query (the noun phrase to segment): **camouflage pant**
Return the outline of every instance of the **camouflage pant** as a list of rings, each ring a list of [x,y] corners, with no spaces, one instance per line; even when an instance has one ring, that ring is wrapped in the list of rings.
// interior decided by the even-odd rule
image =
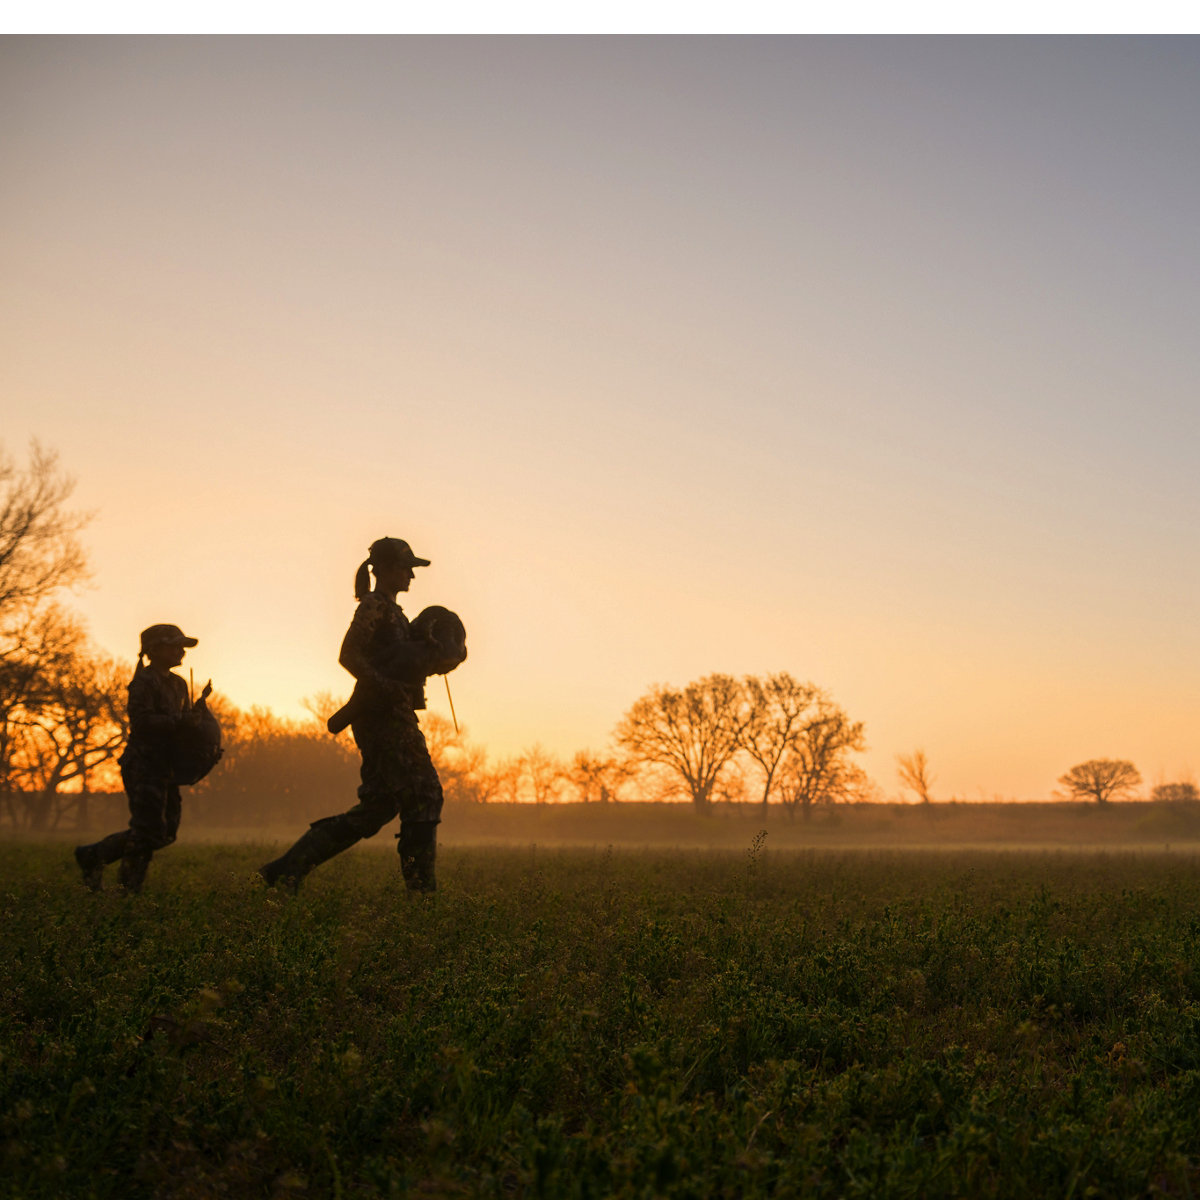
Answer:
[[[120,860],[120,883],[131,890],[140,889],[153,853],[175,842],[181,818],[181,798],[178,786],[136,762],[122,764],[121,773],[129,804],[130,820],[128,829],[111,834],[95,844],[94,850],[99,862],[106,865]]]
[[[361,783],[358,789],[359,804],[343,815],[362,827],[361,837],[368,837],[397,815],[404,822],[439,822],[443,804],[443,792],[415,713],[403,710],[370,721],[362,720],[353,723],[352,732],[362,757]]]
[[[348,811],[313,822],[310,828],[284,856],[263,868],[263,875],[270,883],[280,879],[298,880],[318,864],[379,831],[387,823],[399,815],[401,823],[398,848],[405,882],[414,891],[435,891],[436,828],[440,820],[443,803],[442,788],[414,712],[402,711],[353,723],[352,731],[362,757],[359,803]]]

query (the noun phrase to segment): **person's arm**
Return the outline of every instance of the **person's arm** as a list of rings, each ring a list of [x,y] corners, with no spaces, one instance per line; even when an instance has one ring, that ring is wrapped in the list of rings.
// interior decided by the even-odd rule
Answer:
[[[377,630],[386,619],[380,603],[375,597],[369,595],[360,602],[350,626],[344,638],[339,656],[339,662],[359,683],[378,695],[397,695],[397,684],[381,671],[381,665],[371,652],[372,644]]]

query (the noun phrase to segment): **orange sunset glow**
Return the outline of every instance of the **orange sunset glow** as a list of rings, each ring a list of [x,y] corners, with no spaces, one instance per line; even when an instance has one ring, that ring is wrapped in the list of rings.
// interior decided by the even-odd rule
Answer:
[[[465,619],[471,658],[449,678],[458,719],[492,755],[604,748],[623,714],[652,684],[784,671],[825,688],[866,731],[861,764],[885,795],[897,795],[896,755],[926,750],[939,799],[1045,799],[1071,764],[1101,756],[1134,761],[1148,784],[1190,778],[1200,763],[1200,642],[1197,608],[1200,251],[1194,211],[1200,176],[1200,51],[1192,39],[1064,38],[7,38],[1,41],[0,440],[15,459],[37,438],[75,479],[92,579],[70,599],[103,650],[132,661],[143,626],[172,621],[200,639],[184,664],[239,705],[298,717],[306,696],[350,691],[337,651],[354,609],[353,574],[376,537],[401,537],[433,565],[418,570],[405,611],[446,604]],[[428,686],[431,711],[450,715],[441,679]]]

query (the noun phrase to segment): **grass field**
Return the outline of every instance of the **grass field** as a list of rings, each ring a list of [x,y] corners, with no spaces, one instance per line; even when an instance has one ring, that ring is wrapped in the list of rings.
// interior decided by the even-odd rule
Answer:
[[[4,960],[0,998],[0,1195],[26,1197],[429,1197],[1088,1196],[1191,1195],[1200,1185],[1200,873],[1191,854],[788,851],[749,846],[735,852],[448,847],[440,861],[441,893],[412,901],[399,889],[394,856],[357,850],[321,868],[297,898],[275,895],[250,882],[263,846],[177,845],[157,858],[142,897],[84,894],[64,844],[0,844]]]

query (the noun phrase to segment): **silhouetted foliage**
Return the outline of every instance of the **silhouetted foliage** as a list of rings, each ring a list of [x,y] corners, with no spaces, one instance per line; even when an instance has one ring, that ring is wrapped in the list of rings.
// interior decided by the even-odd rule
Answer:
[[[1057,780],[1069,798],[1080,800],[1094,800],[1101,805],[1131,794],[1142,782],[1142,778],[1133,763],[1126,760],[1097,759],[1078,764]]]
[[[1200,790],[1193,782],[1174,782],[1157,785],[1153,788],[1150,795],[1152,801],[1164,803],[1195,803],[1200,801]]]
[[[616,728],[616,740],[633,760],[662,766],[685,786],[696,811],[707,811],[714,798],[714,789],[722,771],[739,750],[741,737],[749,718],[744,691],[739,681],[725,674],[712,674],[678,689],[658,684],[630,708]]]
[[[816,716],[816,709],[822,694],[814,685],[797,681],[786,672],[768,676],[765,680],[749,675],[743,681],[743,701],[746,706],[746,717],[739,740],[739,746],[757,765],[762,773],[762,804],[765,810],[777,788],[781,769],[794,754],[807,726]]]
[[[31,444],[28,466],[17,467],[0,448],[0,617],[6,625],[13,614],[43,602],[59,588],[80,582],[86,571],[85,557],[76,535],[88,519],[86,515],[67,511],[65,506],[74,488],[74,481],[59,470],[56,453],[43,449],[36,441]]]
[[[499,787],[499,776],[496,770],[488,766],[486,750],[470,742],[465,728],[456,729],[450,720],[438,714],[426,712],[421,718],[421,724],[430,754],[442,784],[444,794],[448,802],[485,803],[496,798]]]
[[[18,466],[0,449],[0,792],[6,817],[15,824],[45,829],[58,823],[61,812],[56,800],[61,785],[73,780],[86,789],[92,772],[120,749],[119,724],[108,673],[112,665],[90,651],[81,624],[53,602],[57,590],[80,582],[87,569],[77,534],[88,518],[65,508],[74,484],[59,468],[56,455],[33,442],[26,466]]]
[[[89,797],[97,784],[107,789],[121,787],[114,763],[126,740],[126,686],[133,669],[93,650],[79,621],[53,605],[42,605],[27,630],[24,650],[0,663],[0,790],[4,796],[5,816],[15,825],[40,830],[57,827],[66,814],[75,809],[78,825],[87,825]]]
[[[349,737],[334,738],[315,720],[297,721],[276,717],[269,709],[254,707],[242,713],[216,693],[209,699],[209,708],[222,724],[226,755],[210,775],[189,792],[185,801],[193,817],[201,822],[222,826],[263,826],[315,820],[351,803],[358,783],[358,756]]]
[[[792,816],[799,809],[807,819],[814,805],[852,801],[866,798],[871,790],[871,784],[864,771],[850,760],[850,753],[866,749],[863,723],[850,721],[846,713],[819,689],[812,718],[802,727],[780,769],[779,792],[781,802]]]
[[[598,754],[587,749],[576,753],[571,762],[564,770],[564,780],[574,791],[574,798],[581,803],[605,803],[619,800],[621,788],[630,781],[634,774],[632,765],[615,757]]]
[[[929,768],[925,751],[918,749],[910,755],[897,755],[897,773],[903,786],[907,787],[915,793],[922,804],[929,804],[931,800],[931,789],[934,778]]]
[[[524,751],[519,758],[521,773],[530,798],[537,804],[543,804],[556,799],[564,782],[565,767],[559,759],[545,750],[539,743]]]
[[[616,739],[632,763],[661,768],[677,788],[682,781],[697,811],[705,813],[713,802],[743,803],[748,785],[737,764],[740,755],[754,762],[762,774],[762,805],[774,798],[793,814],[798,809],[807,813],[813,805],[860,798],[871,788],[865,773],[850,760],[850,754],[865,747],[862,722],[852,722],[821,688],[780,673],[761,679],[750,675],[739,681],[727,675],[713,674],[679,689],[658,686],[634,704],[617,728]]]

